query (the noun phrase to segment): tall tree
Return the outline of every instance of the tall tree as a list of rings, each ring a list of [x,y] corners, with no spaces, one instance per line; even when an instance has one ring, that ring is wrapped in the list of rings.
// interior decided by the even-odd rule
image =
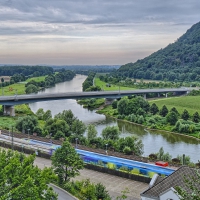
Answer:
[[[121,115],[124,114],[126,115],[127,113],[127,106],[129,102],[130,101],[126,98],[121,99],[118,103],[117,106],[118,113]]]
[[[97,134],[97,130],[96,130],[94,125],[90,124],[89,124],[87,128],[87,134],[88,140],[90,140],[96,138]]]
[[[181,118],[185,120],[188,120],[190,116],[188,111],[185,109],[184,108],[183,114],[182,112]]]
[[[102,135],[104,139],[118,140],[117,139],[119,138],[119,134],[120,132],[118,127],[116,126],[107,126],[104,130],[103,128]]]
[[[71,129],[72,130],[72,134],[78,137],[83,136],[83,135],[87,128],[86,128],[85,124],[81,121],[77,119],[73,121]]]
[[[158,106],[154,103],[153,103],[150,108],[150,112],[154,115],[159,112]]]
[[[52,118],[52,115],[51,110],[47,110],[44,114],[43,116],[43,120],[46,121]]]
[[[176,112],[171,111],[167,114],[166,118],[168,123],[169,121],[170,125],[175,125],[178,120],[178,116]]]
[[[174,107],[172,107],[170,111],[171,113],[172,111],[176,113],[178,117],[180,115],[176,108]]]
[[[45,168],[42,170],[35,166],[34,165],[34,161],[35,157],[34,155],[26,156],[17,152],[13,152],[9,149],[8,151],[0,149],[0,172],[1,170],[0,177],[0,200],[6,200],[10,199],[17,200],[26,199],[33,200],[37,199],[46,200],[57,200],[57,195],[53,192],[52,188],[47,185],[52,181],[56,181],[57,177],[51,168]]]
[[[27,133],[29,132],[26,130],[30,129],[30,133],[33,133],[34,128],[38,125],[38,121],[36,117],[32,116],[24,116],[26,117],[21,117],[17,120],[16,124],[16,128],[20,131],[24,131]]]
[[[167,105],[163,105],[163,106],[160,111],[160,115],[164,117],[168,114],[168,110],[166,106]]]
[[[74,177],[79,174],[79,170],[83,168],[83,162],[82,160],[75,150],[68,141],[64,141],[66,142],[63,142],[62,146],[56,150],[51,158],[52,160],[52,165],[55,172],[58,176],[60,186],[61,185],[62,185],[70,180],[70,178]]]
[[[193,122],[198,123],[199,123],[200,119],[199,113],[197,112],[196,111],[193,115],[193,119],[192,117]]]

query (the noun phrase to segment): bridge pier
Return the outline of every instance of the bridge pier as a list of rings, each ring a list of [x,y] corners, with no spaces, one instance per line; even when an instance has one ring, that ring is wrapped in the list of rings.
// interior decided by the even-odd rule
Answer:
[[[4,105],[4,115],[16,116],[15,115],[15,111],[14,106],[10,105]]]
[[[146,94],[145,95],[144,93],[143,98],[146,99]]]
[[[158,93],[158,97],[160,97],[160,93]]]
[[[113,103],[114,99],[112,98],[105,98],[105,105],[111,105]]]
[[[166,98],[168,97],[168,93],[165,94]]]

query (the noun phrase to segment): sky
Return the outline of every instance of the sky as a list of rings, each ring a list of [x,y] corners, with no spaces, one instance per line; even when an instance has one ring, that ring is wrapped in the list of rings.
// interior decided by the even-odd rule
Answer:
[[[0,64],[12,64],[35,65],[45,64],[50,65],[121,65],[136,61],[143,58],[175,41],[183,34],[194,24],[200,21],[200,0],[169,0],[165,1],[161,0],[0,0]]]

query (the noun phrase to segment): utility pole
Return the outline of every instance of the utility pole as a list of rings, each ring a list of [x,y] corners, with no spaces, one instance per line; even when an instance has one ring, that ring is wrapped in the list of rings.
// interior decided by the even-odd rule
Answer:
[[[13,131],[13,125],[12,127],[12,152],[14,149],[14,145],[13,142],[14,144]]]

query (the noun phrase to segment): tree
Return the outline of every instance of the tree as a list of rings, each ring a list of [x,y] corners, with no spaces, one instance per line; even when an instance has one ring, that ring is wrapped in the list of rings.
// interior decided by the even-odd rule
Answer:
[[[38,91],[38,90],[37,86],[36,86],[32,84],[31,84],[27,86],[25,90],[26,94],[37,93]]]
[[[170,111],[171,112],[172,111],[176,113],[178,117],[180,115],[176,108],[174,107],[172,107]]]
[[[104,130],[103,128],[102,135],[104,139],[106,139],[117,140],[119,137],[119,132],[120,134],[118,126],[107,126]]]
[[[185,120],[188,120],[190,116],[188,111],[185,109],[184,108],[183,114],[182,112],[181,118]]]
[[[126,98],[124,98],[120,100],[117,105],[117,109],[119,114],[121,115],[125,114],[126,116],[127,112],[127,106],[129,102],[130,101]]]
[[[88,140],[90,140],[96,138],[97,134],[97,130],[96,130],[94,125],[90,124],[89,124],[87,128],[87,134]]]
[[[70,136],[71,133],[70,133],[68,124],[63,120],[61,119],[50,119],[46,121],[45,128],[48,132],[49,133],[51,133],[53,137],[58,138],[56,139],[60,139],[57,137],[61,136],[59,137],[63,137],[63,134],[65,135],[66,136]],[[62,135],[59,131],[60,131],[63,133]]]
[[[111,199],[108,193],[108,192],[105,187],[102,183],[97,183],[95,186],[95,193],[96,199],[110,200]]]
[[[117,108],[117,105],[118,101],[116,100],[115,99],[112,103],[112,108],[115,109]]]
[[[52,188],[48,186],[49,183],[57,180],[57,177],[51,168],[46,168],[46,167],[42,170],[35,166],[34,163],[35,155],[26,156],[23,154],[17,152],[13,152],[10,150],[4,150],[0,149],[0,164],[1,162],[0,169],[1,173],[0,174],[0,199],[3,200],[13,199],[16,200],[27,199],[32,200],[36,199],[47,200],[57,200],[57,195],[53,192]]]
[[[44,113],[45,113],[43,109],[44,108],[39,108],[36,113],[35,113],[39,120],[42,120],[43,118]]]
[[[139,156],[143,154],[144,152],[143,150],[145,149],[143,148],[144,146],[142,142],[143,141],[138,138],[139,137],[132,136],[128,136],[130,137],[121,138],[116,142],[118,143],[117,146],[119,146],[119,151],[122,152],[123,152],[123,151],[125,147],[129,147],[131,151],[135,154]]]
[[[83,162],[79,155],[77,153],[75,149],[71,145],[68,141],[64,141],[61,147],[57,149],[54,153],[51,158],[52,160],[52,165],[55,172],[58,176],[60,186],[61,185],[62,185],[70,180],[70,178],[74,177],[77,175],[79,175],[79,170],[82,169],[83,169]]]
[[[180,187],[181,186],[178,186],[175,188],[179,196],[180,195],[180,200],[200,200],[200,171],[196,169],[188,169],[190,170],[192,175],[187,176],[189,175],[183,177],[184,179],[184,186]]]
[[[166,106],[164,104],[160,111],[160,115],[164,117],[168,114],[168,110]]]
[[[166,118],[168,123],[170,123],[170,125],[175,125],[178,120],[178,117],[176,112],[172,111],[171,111],[167,114]]]
[[[30,129],[30,133],[33,133],[34,128],[38,125],[38,121],[36,117],[34,116],[24,116],[26,117],[21,117],[17,120],[16,124],[16,128],[20,131],[25,131],[27,133],[28,131],[26,130]]]
[[[56,114],[54,118],[57,118],[62,119],[66,121],[70,128],[70,131],[72,126],[73,121],[77,119],[74,115],[71,110],[65,110],[61,113],[58,113],[57,116]]]
[[[85,124],[81,121],[77,119],[73,121],[71,129],[72,133],[73,134],[78,137],[84,136],[83,135],[87,128],[86,128]]]
[[[46,121],[52,118],[52,115],[50,110],[48,110],[44,113],[43,118],[43,120]]]
[[[150,106],[150,112],[154,115],[159,112],[158,106],[154,103]]]
[[[193,122],[198,123],[199,123],[200,119],[199,113],[197,112],[196,111],[193,115],[193,119],[192,117]]]

